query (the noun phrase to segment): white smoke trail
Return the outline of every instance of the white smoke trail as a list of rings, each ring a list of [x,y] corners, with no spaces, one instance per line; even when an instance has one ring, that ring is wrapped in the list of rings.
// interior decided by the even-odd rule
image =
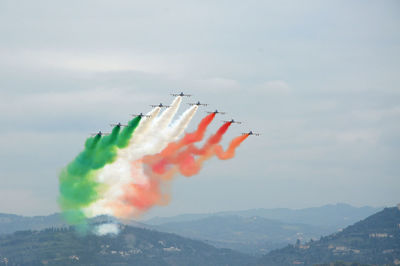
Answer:
[[[134,133],[131,138],[127,147],[118,151],[118,158],[123,158],[127,157],[130,152],[130,151],[134,152],[134,147],[136,143],[140,143],[145,135],[146,135],[151,128],[159,113],[161,109],[160,107],[155,107],[153,110],[148,113],[147,112],[147,117],[142,118],[140,123],[136,129],[135,129]]]
[[[136,129],[131,139],[130,140],[130,144],[136,141],[138,141],[137,139],[143,134],[147,133],[147,132],[158,115],[161,110],[161,108],[159,107],[155,107],[153,110],[146,114],[146,117],[142,118],[140,123]]]
[[[158,118],[157,115],[161,110],[158,106],[150,112],[151,117],[147,118],[141,122],[135,131],[128,147],[118,151],[117,160],[113,163],[105,166],[97,175],[97,181],[106,185],[103,197],[90,205],[88,208],[84,209],[85,214],[89,217],[93,217],[101,214],[114,215],[113,204],[117,202],[123,193],[123,188],[128,184],[132,182],[132,171],[133,171],[131,162],[140,158],[150,152],[155,143],[160,143],[159,138],[166,139],[162,143],[179,134],[190,121],[196,111],[187,112],[195,109],[191,108],[182,115],[174,125],[172,132],[173,134],[169,133],[170,129],[168,126],[170,124],[178,109],[183,98],[178,95],[174,100],[169,108],[162,113]],[[139,182],[147,182],[146,178],[139,174],[136,181]],[[172,135],[171,137],[165,137]]]
[[[166,147],[168,143],[174,141],[182,134],[184,130],[188,125],[194,116],[199,106],[193,106],[188,109],[170,126],[161,131],[157,129],[157,124],[153,124],[153,128],[137,143],[131,147],[129,155],[129,160],[132,161],[142,158],[145,155],[149,155],[154,154],[159,152]]]
[[[145,175],[144,170],[140,161],[135,161],[146,155],[157,153],[167,146],[171,142],[177,139],[183,132],[194,116],[198,109],[198,106],[193,106],[185,111],[171,126],[162,131],[157,131],[156,125],[154,128],[153,134],[147,134],[140,143],[139,143],[132,149],[135,153],[130,154],[129,161],[130,159],[130,177],[128,177],[129,182],[118,186],[122,189],[118,195],[122,195],[123,191],[122,191],[128,184],[135,184],[148,185],[149,180],[147,176]],[[120,196],[113,199],[114,203],[117,202],[117,205],[129,211],[121,211],[120,213],[129,213],[132,215],[140,213],[142,212],[120,200]],[[113,216],[118,216],[118,213],[114,213]]]
[[[177,112],[179,108],[182,101],[182,97],[181,96],[177,96],[171,104],[169,108],[168,108],[154,121],[156,126],[157,130],[164,130],[171,122],[173,118]]]
[[[170,139],[169,143],[171,141],[175,141],[181,136],[196,113],[198,109],[198,105],[194,105],[183,113],[180,119],[171,126],[169,134]]]

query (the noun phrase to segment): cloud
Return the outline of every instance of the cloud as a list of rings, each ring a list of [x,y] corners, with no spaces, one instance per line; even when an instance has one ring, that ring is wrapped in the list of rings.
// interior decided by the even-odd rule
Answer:
[[[271,80],[273,81],[268,81],[256,86],[256,90],[260,92],[264,92],[269,94],[273,94],[286,95],[291,93],[292,92],[292,88],[286,82],[282,80]]]
[[[150,109],[145,103],[150,103],[158,100],[156,93],[117,88],[98,88],[94,89],[63,91],[58,91],[38,93],[12,94],[5,93],[0,93],[0,113],[8,113],[8,115],[0,118],[1,122],[9,127],[18,128],[24,125],[29,126],[44,124],[52,125],[54,127],[59,127],[69,120],[74,119],[78,122],[83,120],[99,119],[104,117],[127,120],[130,119],[129,114],[141,111],[143,107]],[[124,113],[124,117],[120,116]]]
[[[2,59],[0,66],[7,67],[27,68],[44,69],[57,69],[62,71],[85,72],[115,72],[132,71],[150,74],[180,75],[184,70],[183,66],[173,59],[177,57],[173,55],[137,52],[131,49],[128,53],[124,53],[113,51],[82,51],[58,50],[21,49],[17,50],[13,49],[6,49],[2,48],[0,52]]]
[[[375,130],[350,130],[348,131],[340,132],[336,134],[336,138],[339,142],[350,143],[364,143],[375,144],[378,142],[379,138],[379,133]]]
[[[240,88],[240,84],[237,80],[225,78],[217,77],[213,77],[215,78],[210,78],[199,80],[194,81],[194,88],[204,90],[210,92],[219,92],[230,91],[230,92],[241,89]]]

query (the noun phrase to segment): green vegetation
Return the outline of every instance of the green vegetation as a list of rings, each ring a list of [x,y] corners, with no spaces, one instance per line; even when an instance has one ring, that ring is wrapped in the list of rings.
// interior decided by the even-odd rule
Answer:
[[[325,264],[336,261],[353,262],[378,265],[392,265],[400,259],[400,210],[397,208],[387,208],[382,211],[363,220],[335,234],[325,237],[321,237],[320,241],[311,241],[304,244],[288,245],[287,247],[277,250],[271,252],[262,258],[259,263],[261,265],[291,265],[295,264],[304,265]]]
[[[252,257],[225,249],[219,249],[198,241],[183,238],[176,235],[127,226],[121,226],[121,232],[117,235],[96,236],[92,234],[80,235],[72,228],[54,228],[41,231],[20,231],[13,234],[0,237],[0,265],[23,265],[244,265],[254,262]]]

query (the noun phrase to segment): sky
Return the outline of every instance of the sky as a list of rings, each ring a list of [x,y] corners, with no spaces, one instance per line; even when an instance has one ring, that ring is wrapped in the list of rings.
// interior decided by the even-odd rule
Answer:
[[[188,178],[179,176],[172,184],[172,198],[169,206],[153,208],[146,216],[264,208],[303,208],[341,202],[359,206],[391,206],[399,203],[400,175],[400,1],[110,1],[17,1],[1,0],[0,8],[0,212],[28,215],[42,215],[60,211],[56,201],[58,194],[58,174],[83,148],[84,141],[90,133],[109,130],[109,123],[127,121],[132,113],[149,112],[149,104],[168,103],[174,99],[168,94],[183,91],[194,95],[191,99],[209,103],[211,108],[227,112],[226,118],[233,118],[246,123],[233,126],[227,134],[226,140],[250,129],[263,134],[259,137],[248,138],[239,149],[235,158],[229,161],[210,160],[199,175]],[[188,130],[193,130],[206,112],[197,113]]]

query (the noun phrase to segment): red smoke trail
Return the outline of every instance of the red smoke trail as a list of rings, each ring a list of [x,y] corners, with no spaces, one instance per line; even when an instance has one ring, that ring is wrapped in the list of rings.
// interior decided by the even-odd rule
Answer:
[[[116,211],[115,214],[117,217],[128,218],[134,216],[139,216],[139,215],[155,205],[166,205],[169,201],[169,195],[165,192],[168,182],[168,175],[162,176],[156,174],[143,176],[143,168],[142,160],[138,160],[131,163],[132,177],[134,177],[136,182],[139,181],[139,183],[132,182],[126,185],[123,189],[123,194],[118,202],[111,206]],[[171,171],[170,176],[175,175]]]
[[[175,152],[184,146],[200,141],[204,138],[205,131],[206,131],[208,127],[215,117],[216,113],[211,113],[202,119],[198,126],[196,131],[191,133],[187,133],[181,141],[175,142],[170,143],[161,153],[162,156],[165,157],[173,155]]]
[[[158,174],[162,174],[166,172],[168,167],[172,165],[177,165],[181,168],[181,172],[185,172],[189,171],[190,167],[195,161],[192,155],[200,155],[204,154],[214,145],[220,142],[223,136],[226,132],[232,123],[230,122],[226,122],[221,126],[215,134],[208,138],[208,139],[201,149],[199,149],[194,145],[192,143],[187,145],[186,149],[182,151],[176,150],[175,154],[171,154],[168,157],[160,158],[158,162],[152,165],[152,171]]]
[[[187,148],[191,150],[193,154],[200,155],[204,154],[205,153],[214,145],[220,142],[223,136],[232,124],[231,122],[226,122],[219,128],[217,132],[208,139],[204,146],[200,149],[195,149],[197,148],[193,145]]]
[[[187,146],[187,148],[183,151],[182,151],[169,161],[170,165],[171,164],[179,165],[179,171],[185,176],[189,176],[193,175],[192,172],[195,173],[199,172],[200,168],[197,166],[196,161],[193,155],[204,155],[210,152],[210,151],[216,144],[220,142],[223,136],[232,124],[231,122],[226,122],[221,126],[215,134],[208,138],[208,139],[201,149],[192,144]],[[156,172],[159,173],[161,172]]]
[[[187,177],[193,176],[199,172],[203,166],[204,162],[208,160],[215,155],[221,160],[225,160],[230,159],[234,157],[236,148],[250,135],[247,134],[234,138],[230,143],[226,151],[223,150],[222,146],[217,144],[222,138],[223,134],[227,130],[229,126],[223,125],[218,132],[222,134],[217,134],[213,135],[202,149],[198,149],[193,145],[189,146],[184,152],[181,152],[174,162],[177,167],[175,170],[175,173],[177,169],[183,175]],[[195,159],[193,155],[197,152],[202,152],[200,153],[196,153],[202,155]],[[214,140],[218,142],[213,142]]]
[[[163,174],[166,170],[165,168],[170,162],[171,158],[173,158],[179,150],[183,147],[202,140],[206,131],[208,127],[215,117],[216,113],[211,113],[202,119],[197,128],[197,130],[191,133],[187,133],[182,140],[176,142],[172,142],[168,144],[166,148],[159,153],[154,155],[145,156],[143,159],[144,163],[151,166],[153,171],[159,174]]]
[[[215,145],[214,151],[219,159],[221,160],[225,160],[230,159],[234,157],[236,148],[250,135],[248,134],[244,134],[244,135],[234,138],[229,145],[228,149],[224,152],[222,147],[220,145],[216,146]]]
[[[177,153],[175,157],[170,157],[162,167],[162,171],[153,171],[155,168],[140,160],[132,163],[132,167],[139,167],[143,167],[143,174],[147,181],[139,184],[132,183],[126,186],[121,202],[123,202],[119,208],[118,213],[120,217],[128,217],[134,214],[138,215],[155,205],[166,205],[169,201],[169,196],[164,189],[178,172],[187,177],[193,176],[199,172],[206,161],[215,155],[222,160],[226,160],[234,157],[236,148],[250,135],[247,134],[234,138],[230,143],[226,151],[223,150],[222,146],[218,144],[229,127],[232,123],[225,123],[219,130],[206,141],[202,148],[198,149],[192,144],[188,145],[184,151]],[[132,172],[134,179],[138,178],[134,174],[137,170]]]
[[[213,145],[203,154],[198,159],[194,161],[191,154],[186,154],[187,157],[181,159],[181,163],[179,166],[179,170],[181,174],[187,177],[192,176],[196,174],[202,169],[203,163],[215,155],[221,160],[225,160],[230,159],[234,157],[236,148],[250,135],[247,134],[234,138],[230,143],[227,150],[223,151],[222,145]]]

